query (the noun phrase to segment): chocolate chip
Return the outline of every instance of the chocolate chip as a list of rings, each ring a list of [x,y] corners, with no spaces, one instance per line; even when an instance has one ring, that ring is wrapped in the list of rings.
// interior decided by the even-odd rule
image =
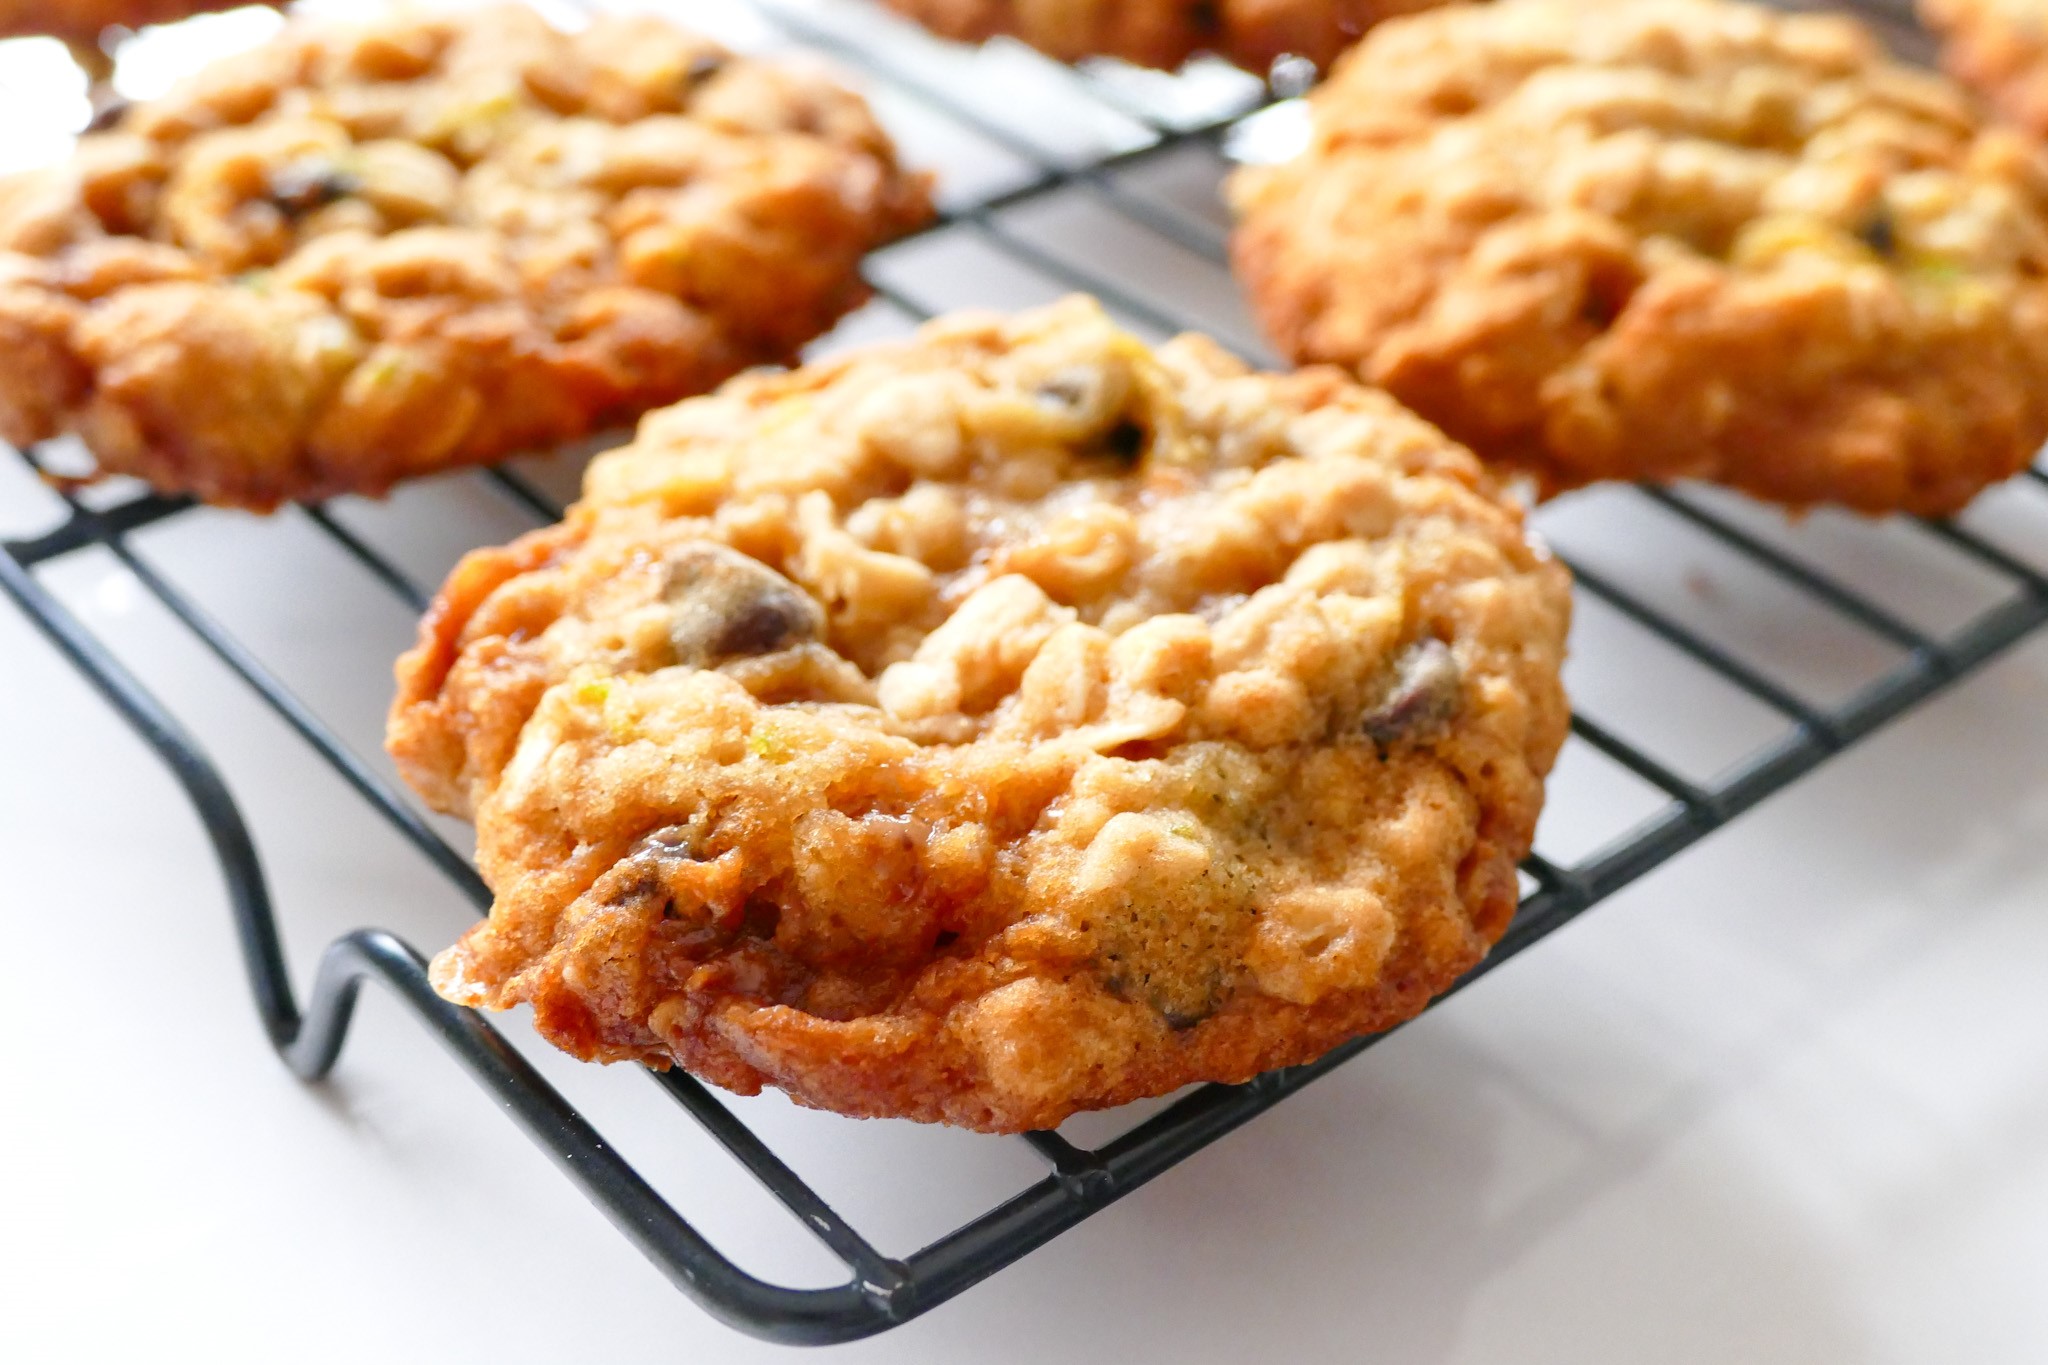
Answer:
[[[786,647],[789,642],[812,635],[812,618],[794,598],[780,594],[759,596],[741,605],[729,616],[711,644],[712,651],[721,656],[742,657],[765,654]]]
[[[669,636],[676,663],[709,668],[726,659],[771,654],[820,637],[824,616],[817,604],[796,585],[763,564],[722,545],[701,541],[670,555],[664,597],[671,610]]]
[[[1446,725],[1456,713],[1462,694],[1462,677],[1456,658],[1446,643],[1432,637],[1415,642],[1398,660],[1392,683],[1382,700],[1362,717],[1362,730],[1382,749],[1399,742],[1421,740]]]
[[[107,131],[115,127],[133,106],[130,101],[110,93],[103,100],[96,89],[93,95],[93,112],[83,132],[89,134]]]
[[[1109,453],[1121,462],[1128,465],[1136,464],[1144,450],[1148,437],[1146,429],[1137,422],[1126,419],[1110,429],[1105,438],[1105,446]]]
[[[1147,971],[1142,964],[1160,945],[1137,944],[1135,955],[1115,951],[1103,953],[1101,985],[1112,997],[1145,1005],[1158,1014],[1172,1032],[1184,1032],[1212,1016],[1222,1004],[1229,991],[1223,976],[1194,967],[1184,969],[1177,964],[1171,971]]]
[[[711,79],[724,69],[727,60],[721,53],[705,52],[693,56],[684,73],[685,88],[693,90]]]
[[[740,932],[746,936],[761,940],[772,940],[776,935],[782,911],[779,905],[763,896],[755,895],[748,898],[743,909]]]
[[[281,166],[269,173],[266,200],[290,218],[303,216],[359,192],[362,187],[360,179],[323,158],[308,158]]]
[[[1881,257],[1891,258],[1898,248],[1896,221],[1886,202],[1880,199],[1857,230],[1857,235],[1870,249]]]
[[[673,904],[665,882],[664,868],[685,861],[693,861],[695,838],[688,826],[674,825],[659,829],[641,838],[619,863],[623,878],[613,888],[607,900],[610,904],[623,905],[647,901],[660,901],[664,919],[679,918],[677,907]]]

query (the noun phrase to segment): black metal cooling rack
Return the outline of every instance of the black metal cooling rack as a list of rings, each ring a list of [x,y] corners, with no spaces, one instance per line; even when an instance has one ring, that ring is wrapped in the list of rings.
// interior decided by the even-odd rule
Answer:
[[[488,1022],[433,995],[421,953],[384,930],[359,930],[328,946],[305,1004],[299,1004],[281,952],[278,922],[257,850],[229,785],[176,718],[41,581],[42,568],[91,548],[108,553],[482,911],[491,897],[467,860],[436,833],[406,796],[354,752],[246,646],[130,546],[134,533],[188,512],[190,500],[138,493],[109,503],[65,493],[66,519],[42,535],[0,542],[0,587],[167,764],[201,816],[225,879],[249,981],[268,1037],[294,1075],[314,1081],[335,1064],[363,981],[379,981],[677,1286],[734,1327],[781,1342],[819,1344],[857,1339],[908,1321],[991,1275],[1373,1045],[1359,1038],[1310,1065],[1272,1072],[1244,1085],[1200,1087],[1116,1138],[1090,1149],[1050,1132],[1024,1136],[1047,1173],[1020,1193],[906,1257],[883,1255],[703,1085],[677,1071],[652,1078],[846,1267],[846,1279],[828,1288],[792,1288],[744,1272],[664,1200]],[[1574,718],[1574,736],[1662,794],[1664,806],[1624,838],[1569,866],[1533,856],[1525,865],[1527,892],[1508,934],[1468,983],[2048,624],[2048,569],[1949,523],[1901,523],[1970,562],[1998,585],[1994,604],[1949,631],[1926,632],[1872,596],[1689,493],[1637,489],[1639,496],[1828,614],[1893,647],[1897,663],[1834,705],[1816,705],[1633,586],[1574,562],[1579,589],[1783,720],[1776,738],[1708,782],[1584,714]],[[1078,100],[1094,100],[1145,129],[1139,146],[1071,165],[828,21],[819,0],[757,0],[755,7],[785,34],[950,117],[1030,168],[1027,183],[949,213],[931,231],[963,230],[1063,287],[1097,293],[1117,312],[1163,331],[1179,327],[1170,309],[1037,244],[1001,215],[1056,191],[1076,191],[1185,250],[1219,261],[1223,238],[1212,221],[1132,189],[1119,173],[1191,144],[1218,148],[1237,116],[1178,124],[1158,117],[1102,73],[1059,74]],[[320,505],[301,510],[363,570],[416,610],[426,605],[423,586]],[[530,481],[501,468],[485,475],[541,521],[560,512]],[[926,314],[910,297],[877,281],[878,292],[905,315]],[[2033,469],[2021,481],[2032,496],[2048,500],[2048,474]],[[40,473],[44,456],[19,452]]]

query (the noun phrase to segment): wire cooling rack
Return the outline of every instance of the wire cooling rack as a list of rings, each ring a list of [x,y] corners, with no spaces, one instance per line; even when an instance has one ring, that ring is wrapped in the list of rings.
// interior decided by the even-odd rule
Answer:
[[[1558,781],[1600,770],[1595,795],[1627,789],[1620,830],[1537,843],[1516,922],[1473,980],[2048,624],[2048,475],[2037,469],[1987,497],[1959,524],[1814,515],[1798,523],[1716,490],[1605,489],[1560,500],[1537,517],[1578,577],[1579,613],[1571,686],[1579,709]],[[1373,1045],[1370,1037],[1244,1085],[1198,1087],[1104,1141],[1046,1132],[1022,1137],[1043,1172],[1017,1193],[904,1256],[889,1256],[806,1182],[734,1105],[678,1071],[651,1078],[844,1267],[833,1284],[801,1288],[750,1272],[682,1214],[491,1023],[432,994],[421,953],[389,931],[361,929],[330,944],[303,1006],[290,980],[270,889],[237,795],[185,726],[47,580],[64,560],[108,555],[480,912],[491,898],[468,859],[396,783],[379,755],[366,756],[164,565],[145,540],[161,524],[220,514],[120,483],[63,498],[54,523],[0,544],[0,587],[168,765],[201,817],[225,879],[250,985],[270,1040],[295,1075],[313,1081],[336,1064],[362,982],[380,982],[671,1281],[733,1326],[777,1341],[818,1344],[872,1335],[927,1311],[1001,1269]],[[913,157],[941,167],[942,222],[872,262],[878,300],[826,344],[900,330],[945,305],[1030,303],[1077,289],[1097,294],[1131,326],[1154,336],[1196,324],[1261,357],[1224,271],[1224,227],[1213,191],[1231,153],[1284,133],[1289,110],[1258,83],[1214,64],[1171,78],[1107,65],[1074,73],[1002,44],[975,55],[941,46],[851,0],[710,1],[662,7],[741,46],[818,51],[868,91]],[[428,585],[368,506],[346,500],[288,511],[413,612],[425,606]],[[534,524],[554,519],[572,474],[540,478],[508,468],[466,474]],[[1696,698],[1683,709],[1740,717],[1735,748],[1706,746],[1668,701],[1681,676]],[[38,475],[65,467],[62,447],[17,453]]]

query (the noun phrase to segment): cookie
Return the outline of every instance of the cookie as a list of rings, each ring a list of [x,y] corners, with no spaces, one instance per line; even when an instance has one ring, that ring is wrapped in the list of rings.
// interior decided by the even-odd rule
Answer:
[[[1198,337],[1151,350],[1080,300],[1014,318],[946,319],[907,341],[794,372],[750,376],[647,419],[635,444],[600,457],[566,522],[460,564],[399,667],[389,746],[408,780],[440,810],[473,816],[494,910],[432,969],[449,1000],[496,1009],[528,1004],[543,1035],[584,1059],[674,1064],[743,1094],[771,1084],[813,1107],[1014,1132],[1202,1080],[1239,1081],[1405,1019],[1479,960],[1510,919],[1547,772],[1568,725],[1559,679],[1569,584],[1474,458],[1394,402],[1329,368],[1257,375]]]
[[[1942,39],[1940,56],[1943,67],[1955,78],[1983,94],[2000,115],[2036,135],[2048,135],[2048,4],[2040,0],[1918,0],[1916,8],[1922,24]]]
[[[19,444],[77,432],[104,473],[137,474],[162,489],[254,508],[344,492],[379,493],[401,478],[566,441],[708,388],[749,365],[784,362],[868,294],[857,272],[863,253],[929,215],[926,178],[905,172],[861,99],[810,71],[742,58],[654,18],[607,18],[567,35],[521,7],[360,23],[299,23],[264,48],[219,63],[164,99],[132,107],[110,131],[84,137],[69,163],[0,182],[0,436]]]
[[[87,47],[94,45],[105,30],[116,27],[137,29],[145,25],[167,23],[201,13],[231,9],[257,0],[0,0],[0,38],[46,35]]]
[[[1172,70],[1199,53],[1217,54],[1261,76],[1282,56],[1301,56],[1324,68],[1371,25],[1390,16],[1429,8],[1446,0],[1079,0],[1050,6],[1026,0],[884,0],[890,6],[949,39],[977,42],[1004,35],[1017,38],[1059,60],[1073,62],[1095,56],[1114,57],[1140,65]]]
[[[1240,218],[1233,256],[1266,328],[1286,355],[1355,369],[1490,458],[1531,471],[1552,491],[1602,479],[1713,479],[1786,504],[1839,503],[1868,512],[1950,513],[2027,462],[2048,432],[2048,163],[2026,139],[1982,125],[1968,97],[1942,78],[1889,62],[1863,26],[1843,17],[1785,14],[1720,0],[1616,0],[1592,24],[1576,0],[1511,0],[1400,19],[1374,31],[1312,96],[1310,145],[1291,162],[1239,171],[1230,191]]]

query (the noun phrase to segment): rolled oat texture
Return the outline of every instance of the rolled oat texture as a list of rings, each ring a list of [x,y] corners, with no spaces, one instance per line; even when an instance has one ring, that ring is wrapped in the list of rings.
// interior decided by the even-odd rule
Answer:
[[[1033,314],[941,320],[909,340],[785,374],[753,375],[648,418],[634,444],[599,458],[566,521],[458,566],[401,664],[389,742],[404,774],[437,808],[475,819],[481,869],[497,896],[490,918],[434,961],[434,982],[451,1000],[494,1008],[530,1004],[542,1034],[579,1057],[676,1065],[745,1094],[773,1084],[809,1106],[1014,1132],[1202,1080],[1239,1081],[1407,1018],[1478,960],[1511,918],[1547,772],[1568,722],[1558,675],[1569,610],[1567,581],[1475,458],[1387,398],[1327,368],[1259,375],[1193,336],[1152,350],[1080,299]]]
[[[1713,479],[1786,504],[1839,503],[1868,512],[1950,513],[2026,464],[2048,433],[2048,160],[2030,138],[1985,123],[1972,100],[1944,78],[1890,62],[1863,26],[1843,16],[1791,15],[1722,0],[1615,0],[1592,21],[1578,0],[1507,0],[1399,19],[1375,30],[1312,96],[1310,143],[1294,160],[1237,174],[1235,261],[1271,337],[1294,360],[1337,363],[1380,385],[1489,459],[1531,471],[1552,491],[1602,479]]]
[[[137,474],[162,489],[259,509],[342,492],[379,493],[404,477],[544,447],[626,422],[755,364],[784,362],[867,295],[857,270],[863,253],[929,214],[925,179],[904,172],[861,99],[814,72],[740,57],[654,18],[602,18],[576,34],[558,33],[528,8],[512,7],[355,23],[295,23],[267,47],[220,62],[164,98],[131,108],[110,130],[85,137],[68,163],[0,181],[0,437],[21,444],[75,432],[107,473]]]

